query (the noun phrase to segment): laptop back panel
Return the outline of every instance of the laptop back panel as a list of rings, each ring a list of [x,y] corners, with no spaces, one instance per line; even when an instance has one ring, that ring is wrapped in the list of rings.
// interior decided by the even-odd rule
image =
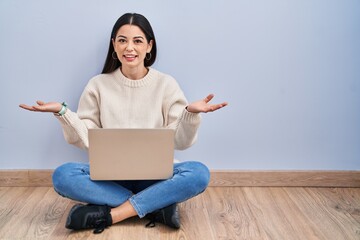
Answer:
[[[174,130],[170,129],[89,129],[89,150],[90,176],[92,180],[134,180],[157,179],[165,179],[170,178],[173,174],[174,142]]]

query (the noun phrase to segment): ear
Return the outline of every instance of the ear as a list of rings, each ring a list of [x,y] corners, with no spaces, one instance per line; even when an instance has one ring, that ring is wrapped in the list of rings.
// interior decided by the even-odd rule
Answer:
[[[113,38],[111,39],[113,47],[115,50],[115,42]]]
[[[149,44],[148,42],[147,53],[150,53],[152,49],[153,44],[153,40],[150,40]]]

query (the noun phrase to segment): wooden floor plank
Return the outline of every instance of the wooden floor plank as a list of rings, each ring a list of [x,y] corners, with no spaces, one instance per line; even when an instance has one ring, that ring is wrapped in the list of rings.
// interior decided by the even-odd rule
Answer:
[[[231,188],[232,193],[231,191],[228,197],[234,197],[235,204],[239,205],[238,209],[238,213],[240,216],[240,239],[270,239],[264,230],[257,220],[257,215],[255,214],[256,208],[254,208],[254,203],[251,201],[249,201],[249,196],[246,192],[246,189],[252,189],[250,188]]]
[[[15,239],[53,239],[57,240],[78,239],[107,239],[137,239],[166,240],[179,239],[188,240],[196,239],[216,240],[245,239],[294,240],[301,239],[317,240],[360,239],[360,188],[311,188],[295,187],[291,188],[275,187],[210,187],[202,194],[179,205],[181,220],[181,230],[173,230],[160,224],[153,228],[144,228],[148,220],[135,217],[114,225],[106,229],[101,235],[93,235],[92,230],[74,231],[64,228],[69,209],[77,202],[59,196],[51,187],[0,187],[0,239],[8,240]]]
[[[35,188],[31,195],[27,199],[21,208],[17,207],[18,213],[14,214],[14,216],[8,223],[5,231],[3,234],[4,237],[12,237],[18,239],[22,239],[26,236],[32,239],[49,239],[55,227],[63,214],[66,207],[69,201],[59,196],[52,188],[43,187],[41,188]],[[42,214],[35,214],[40,213]]]
[[[360,192],[354,189],[350,188],[326,188],[324,189],[315,189],[317,195],[318,195],[328,202],[328,204],[332,209],[336,209],[337,212],[341,212],[346,215],[350,214],[353,219],[360,225]]]
[[[33,224],[29,230],[29,231],[33,232],[37,239],[49,239],[56,226],[60,221],[63,215],[64,215],[64,211],[67,207],[69,203],[69,200],[61,197],[51,188],[47,193],[45,197],[39,203],[34,210],[45,213],[46,214],[40,215],[33,219]]]
[[[12,218],[15,218],[20,215],[19,213],[32,193],[36,190],[36,188],[26,187],[8,187],[2,192],[4,193],[0,198],[0,236],[4,236],[5,235],[4,230],[7,228],[4,226],[8,225]]]
[[[10,188],[11,187],[0,187],[0,200],[1,198]]]
[[[255,219],[258,224],[262,228],[266,235],[266,238],[271,239],[279,239],[277,240],[286,239],[305,239],[299,236],[299,232],[297,224],[302,224],[302,219],[298,215],[294,213],[297,209],[293,209],[293,205],[291,201],[290,201],[284,197],[284,193],[281,188],[244,188],[248,200],[252,204],[248,207],[250,207],[256,217]],[[309,232],[304,232],[303,235],[309,236]]]
[[[336,227],[331,227],[334,223],[329,220],[327,214],[323,212],[323,211],[319,206],[321,203],[314,201],[313,197],[308,193],[307,189],[299,188],[290,188],[286,190],[289,196],[299,209],[306,217],[309,225],[314,231],[316,236],[320,239],[340,239],[341,235]]]
[[[67,205],[62,214],[59,220],[56,225],[54,230],[51,235],[51,239],[58,240],[72,239],[70,236],[72,232],[71,230],[65,228],[65,225],[68,214],[73,205],[77,203],[73,201],[59,196],[59,198],[61,198],[66,201],[67,199]]]
[[[211,188],[208,188],[204,193],[181,204],[180,205],[181,229],[178,233],[175,239],[181,239],[184,235],[184,239],[216,239],[214,234],[212,230],[213,227],[211,219],[209,217],[206,204],[205,204],[209,191],[211,191]]]
[[[38,212],[34,211],[37,205],[45,196],[49,188],[45,187],[37,188],[28,188],[31,190],[31,194],[20,204],[16,204],[16,207],[12,208],[8,208],[13,210],[12,218],[7,221],[1,230],[2,237],[6,239],[23,239],[27,238],[34,237],[29,231],[30,228],[33,223],[33,219],[37,217],[35,216],[47,214],[43,212]],[[17,199],[21,199],[22,195],[13,198],[13,201],[17,202]]]
[[[318,239],[308,227],[303,214],[299,211],[283,189],[278,187],[273,187],[271,188],[244,188],[247,198],[247,202],[250,202],[249,207],[252,211],[254,215],[254,220],[263,231],[267,239]]]
[[[359,224],[353,223],[356,225],[343,227],[342,222],[343,216],[340,214],[333,215],[330,210],[329,212],[330,207],[324,198],[319,197],[317,192],[318,188],[288,188],[286,190],[290,197],[297,205],[300,211],[304,213],[311,228],[315,231],[317,236],[321,239],[327,240],[350,239],[360,239],[354,234],[349,234],[348,230],[344,229],[355,228],[359,228]],[[324,188],[327,192],[329,190]]]
[[[290,236],[292,231],[292,239],[321,239],[317,235],[313,228],[309,226],[306,216],[302,213],[298,207],[292,200],[288,195],[284,188],[269,188],[273,199],[275,200],[276,204],[274,204],[276,207],[276,211],[281,212],[281,217],[285,219],[291,227],[286,230],[290,230],[289,234]],[[272,227],[276,228],[277,221],[272,222]],[[277,214],[274,211],[273,214]]]
[[[261,235],[258,227],[251,224],[249,224],[253,218],[252,214],[245,209],[243,204],[240,201],[242,197],[236,197],[236,195],[241,195],[241,190],[236,188],[229,188],[213,187],[208,189],[206,193],[203,196],[205,208],[208,214],[208,218],[210,219],[212,227],[211,229],[213,237],[212,239],[241,239],[244,235],[254,237],[258,237]]]
[[[353,237],[360,233],[359,221],[350,214],[350,212],[359,212],[360,202],[358,201],[352,201],[351,196],[350,198],[349,190],[345,191],[342,189],[327,188],[325,189],[309,188],[308,191],[312,196],[315,201],[321,203],[319,206],[328,217],[327,218],[332,220],[337,226],[337,228],[342,236],[346,239],[360,239],[360,234],[355,238]]]

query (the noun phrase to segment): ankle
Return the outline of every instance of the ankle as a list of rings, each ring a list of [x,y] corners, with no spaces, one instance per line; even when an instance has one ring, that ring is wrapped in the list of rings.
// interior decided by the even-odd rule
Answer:
[[[110,215],[112,220],[112,224],[114,224],[120,222],[121,220],[120,221],[121,217],[119,215],[119,211],[117,210],[114,209],[116,208],[112,208],[110,212]]]
[[[126,219],[137,215],[137,213],[129,201],[126,202],[119,206],[111,209],[110,214],[112,219],[112,223],[114,224],[122,221]]]

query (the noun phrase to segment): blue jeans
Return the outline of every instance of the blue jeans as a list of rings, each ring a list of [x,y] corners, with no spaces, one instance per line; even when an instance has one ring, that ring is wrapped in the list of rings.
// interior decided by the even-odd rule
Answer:
[[[172,204],[184,201],[199,194],[205,190],[209,182],[210,176],[208,168],[200,162],[188,161],[190,162],[174,163],[174,172],[172,178],[165,180],[142,180],[120,181],[95,181],[90,179],[89,172],[89,164],[85,163],[67,163],[60,166],[54,171],[52,178],[55,191],[65,197],[82,202],[100,205],[107,205],[112,207],[116,207],[129,200],[136,211],[139,217],[143,217],[147,214]]]

